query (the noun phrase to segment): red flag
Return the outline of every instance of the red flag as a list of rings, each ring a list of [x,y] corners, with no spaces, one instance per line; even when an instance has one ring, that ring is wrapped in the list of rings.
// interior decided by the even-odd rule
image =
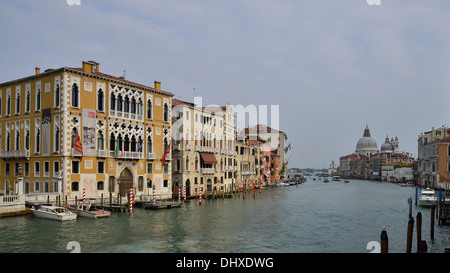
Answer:
[[[77,133],[76,138],[74,143],[73,146],[74,149],[82,153],[83,156],[83,154],[82,143],[79,135],[77,131]]]
[[[162,165],[164,169],[166,156],[170,151],[171,142],[170,142],[164,153],[163,157],[162,158]]]

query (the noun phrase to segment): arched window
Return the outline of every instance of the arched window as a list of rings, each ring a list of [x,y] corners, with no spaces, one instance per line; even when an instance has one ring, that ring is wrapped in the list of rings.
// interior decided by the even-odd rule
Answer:
[[[77,133],[77,129],[75,128],[73,128],[71,132],[71,147],[72,149],[75,142]]]
[[[130,111],[130,101],[128,96],[125,96],[124,112],[129,113]]]
[[[113,93],[110,98],[111,98],[110,101],[110,108],[111,110],[115,110],[116,102],[115,94]]]
[[[98,90],[97,99],[97,110],[100,111],[104,111],[104,94],[102,89],[101,88]]]
[[[59,84],[56,85],[55,94],[55,98],[53,99],[55,99],[54,103],[55,107],[59,107],[60,101],[60,91]]]
[[[131,100],[131,114],[136,114],[136,99],[133,97]]]
[[[118,95],[117,104],[117,111],[124,111],[122,110],[123,108],[122,109],[123,104],[123,99],[121,95]]]
[[[181,164],[180,159],[177,159],[176,162],[176,171],[180,171],[181,169]]]
[[[189,171],[189,156],[186,156],[186,166],[185,170],[188,171]]]
[[[31,96],[30,92],[28,91],[27,90],[25,101],[25,112],[30,112]]]
[[[110,151],[115,151],[116,145],[116,141],[115,136],[112,132],[110,135],[110,142],[109,147],[110,145]]]
[[[72,107],[79,107],[79,91],[78,86],[75,82],[72,87],[72,91],[71,95],[72,99]]]
[[[168,105],[166,102],[164,105],[164,122],[168,122],[168,114],[169,108],[168,110]]]
[[[148,136],[147,139],[147,153],[153,153],[153,145],[151,136]]]
[[[104,137],[102,131],[100,131],[98,132],[97,141],[97,149],[100,150],[104,150]]]
[[[35,110],[37,111],[41,109],[41,93],[40,88],[38,88],[36,94],[36,103]]]
[[[152,119],[152,102],[153,101],[149,100],[147,102],[147,119]]]

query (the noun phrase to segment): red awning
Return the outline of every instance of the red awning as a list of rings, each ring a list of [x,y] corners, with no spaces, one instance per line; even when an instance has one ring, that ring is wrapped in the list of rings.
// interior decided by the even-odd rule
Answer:
[[[201,156],[205,164],[216,164],[218,163],[214,155],[209,153],[200,153]]]

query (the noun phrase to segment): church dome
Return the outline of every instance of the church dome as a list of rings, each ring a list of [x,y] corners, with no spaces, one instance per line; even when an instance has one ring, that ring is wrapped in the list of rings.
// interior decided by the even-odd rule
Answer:
[[[381,148],[381,152],[394,152],[394,145],[390,142],[388,137],[386,137],[385,141],[386,142],[382,144]]]
[[[367,124],[362,138],[360,138],[357,144],[355,153],[362,155],[370,156],[378,152],[378,150],[376,142],[370,135],[370,131]]]

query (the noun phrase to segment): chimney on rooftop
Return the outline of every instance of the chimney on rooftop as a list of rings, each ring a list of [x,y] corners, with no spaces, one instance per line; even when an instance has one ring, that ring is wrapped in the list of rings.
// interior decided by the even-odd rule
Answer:
[[[84,72],[92,73],[99,72],[99,66],[100,64],[94,61],[90,60],[91,61],[83,61],[82,63],[82,67]]]
[[[154,88],[158,90],[161,90],[161,82],[157,81],[154,81]]]
[[[39,67],[35,67],[35,73],[36,75],[40,74],[40,68]]]

